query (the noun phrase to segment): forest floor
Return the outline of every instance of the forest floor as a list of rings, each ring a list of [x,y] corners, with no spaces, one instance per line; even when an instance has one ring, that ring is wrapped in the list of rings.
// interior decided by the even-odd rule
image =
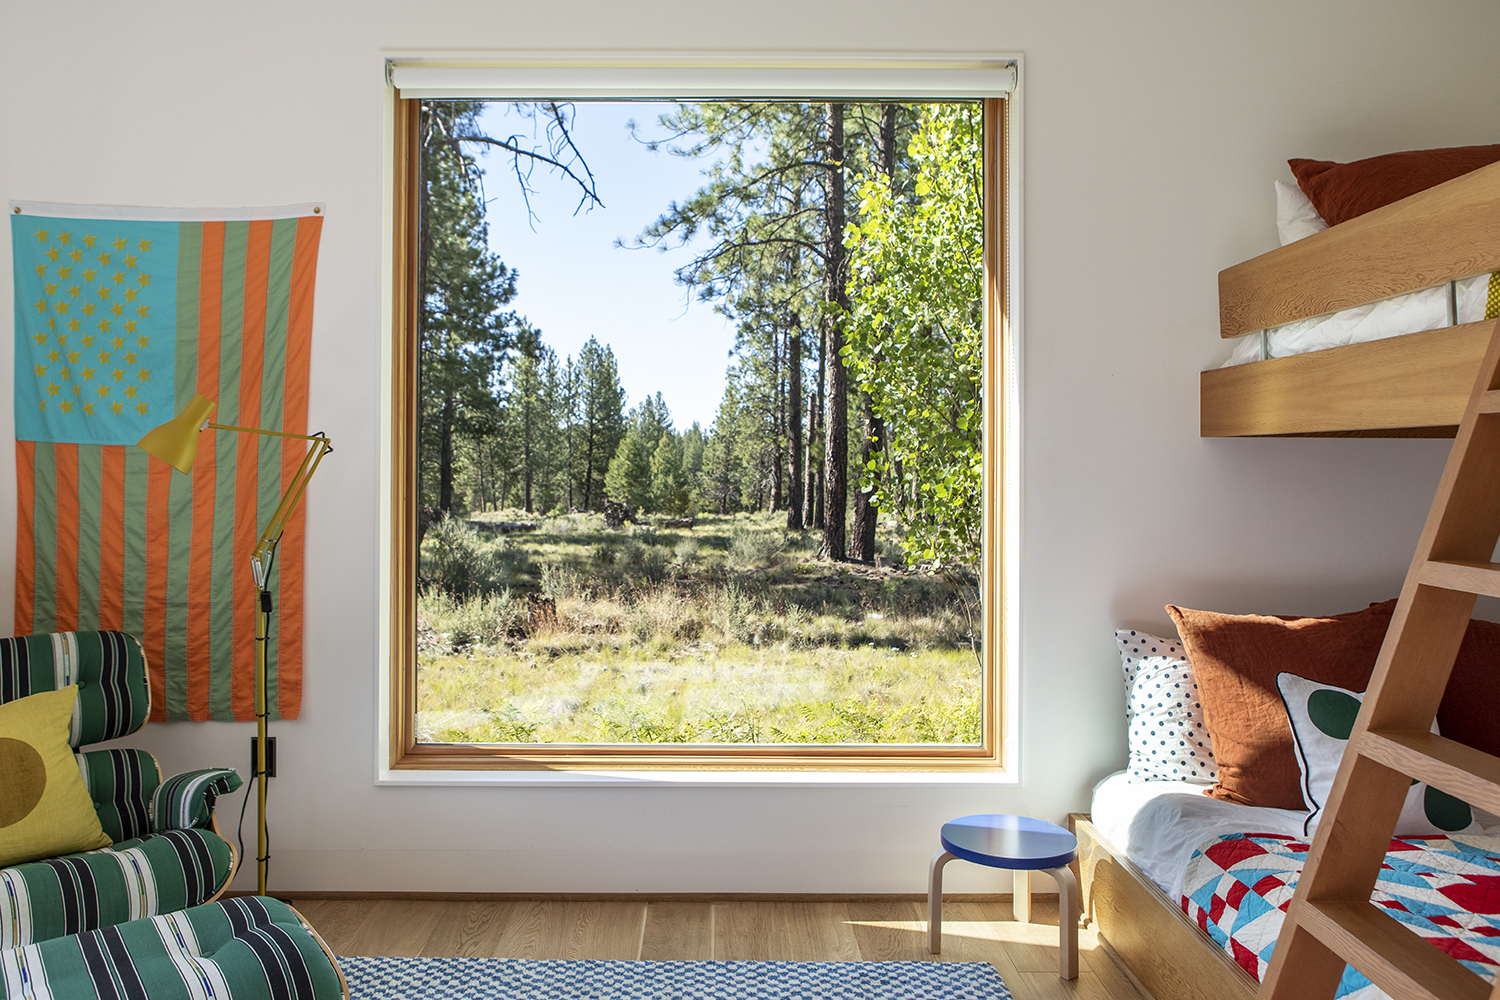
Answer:
[[[645,524],[608,529],[599,514],[537,516],[501,511],[430,527],[423,545],[417,645],[417,731],[422,742],[974,744],[980,742],[982,677],[971,635],[970,607],[950,579],[902,566],[894,538],[881,537],[879,566],[832,563],[814,557],[821,532],[785,530],[785,513],[698,516],[692,528],[668,529]],[[535,529],[502,534],[520,523],[536,523]]]

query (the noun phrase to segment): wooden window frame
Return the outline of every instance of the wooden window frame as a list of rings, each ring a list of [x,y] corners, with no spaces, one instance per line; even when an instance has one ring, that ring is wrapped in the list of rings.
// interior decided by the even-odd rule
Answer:
[[[1002,477],[1005,460],[1004,418],[1013,412],[1014,373],[1006,370],[1006,358],[1015,358],[1011,306],[1012,98],[983,98],[984,146],[984,236],[982,395],[984,400],[981,558],[980,569],[984,718],[981,744],[973,746],[886,745],[424,744],[416,740],[416,558],[417,310],[420,306],[417,283],[419,189],[418,104],[395,90],[393,117],[390,489],[388,766],[393,771],[688,770],[1007,771],[1012,719],[1006,699],[1012,646],[1002,629],[1007,598],[1006,515]]]

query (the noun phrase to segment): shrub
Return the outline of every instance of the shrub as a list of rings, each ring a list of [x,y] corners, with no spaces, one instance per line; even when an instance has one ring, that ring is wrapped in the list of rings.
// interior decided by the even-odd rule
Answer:
[[[778,562],[788,543],[787,534],[783,531],[758,531],[746,526],[736,525],[731,528],[729,559],[732,564],[739,566],[773,565]]]
[[[514,580],[518,555],[503,538],[490,543],[480,539],[477,531],[466,520],[445,515],[429,527],[421,545],[419,582],[423,590],[434,590],[452,597],[465,598],[493,595],[506,591]]]

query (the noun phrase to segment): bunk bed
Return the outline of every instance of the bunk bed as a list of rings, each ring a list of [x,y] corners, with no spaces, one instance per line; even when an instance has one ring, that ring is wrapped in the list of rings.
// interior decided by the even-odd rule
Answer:
[[[1219,274],[1220,336],[1235,338],[1500,269],[1500,163],[1494,163],[1225,270]],[[1206,371],[1200,375],[1200,433],[1202,437],[1297,436],[1453,437],[1494,324],[1482,321]]]

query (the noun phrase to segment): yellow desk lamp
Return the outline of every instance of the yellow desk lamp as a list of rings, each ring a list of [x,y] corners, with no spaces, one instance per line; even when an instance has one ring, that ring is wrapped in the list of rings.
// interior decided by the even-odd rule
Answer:
[[[148,431],[138,442],[139,447],[183,473],[189,473],[195,459],[200,431],[209,429],[313,441],[251,553],[251,567],[257,591],[255,682],[255,704],[258,735],[254,773],[258,791],[257,893],[266,894],[268,856],[266,810],[267,727],[269,713],[267,686],[267,646],[272,603],[267,585],[277,546],[287,523],[323,457],[332,450],[329,439],[321,432],[311,435],[212,423],[208,421],[217,404],[197,393],[176,417]]]

